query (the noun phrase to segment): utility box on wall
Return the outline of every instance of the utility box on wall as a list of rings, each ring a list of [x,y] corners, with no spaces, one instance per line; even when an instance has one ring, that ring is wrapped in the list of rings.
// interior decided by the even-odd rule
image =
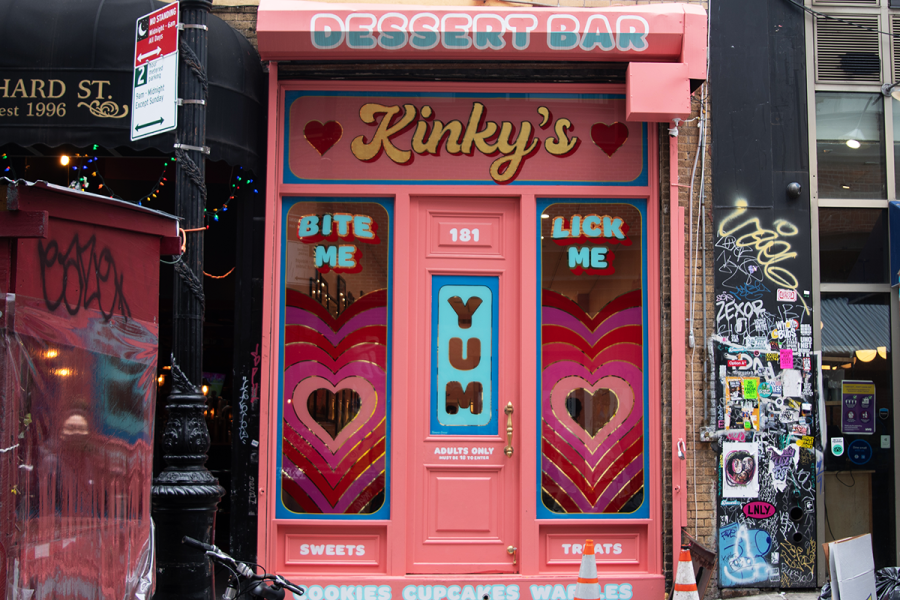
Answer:
[[[159,255],[180,254],[177,221],[172,216],[117,200],[43,183],[9,182],[0,189],[0,415],[0,485],[5,493],[0,508],[0,589],[11,590],[14,597],[43,597],[47,592],[62,597],[81,597],[80,589],[96,590],[96,598],[149,597],[153,574],[150,490],[152,475],[153,427],[157,382]]]

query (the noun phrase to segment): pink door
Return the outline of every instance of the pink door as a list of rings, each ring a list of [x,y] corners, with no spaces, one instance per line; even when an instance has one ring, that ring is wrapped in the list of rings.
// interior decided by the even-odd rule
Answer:
[[[409,573],[517,573],[516,552],[520,514],[519,470],[523,455],[518,398],[524,393],[520,379],[519,318],[522,304],[531,292],[520,287],[519,213],[517,200],[488,198],[413,198],[411,225],[411,308],[410,320],[411,392],[406,402],[411,434],[409,458],[411,499]]]

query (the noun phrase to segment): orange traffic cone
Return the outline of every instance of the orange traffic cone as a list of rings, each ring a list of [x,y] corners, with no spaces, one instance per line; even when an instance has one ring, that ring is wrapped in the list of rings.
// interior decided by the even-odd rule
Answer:
[[[674,585],[674,592],[671,600],[700,600],[696,583],[690,551],[690,546],[685,545],[681,548]]]
[[[575,592],[575,600],[599,600],[600,594],[593,540],[586,540],[583,550],[582,559]]]

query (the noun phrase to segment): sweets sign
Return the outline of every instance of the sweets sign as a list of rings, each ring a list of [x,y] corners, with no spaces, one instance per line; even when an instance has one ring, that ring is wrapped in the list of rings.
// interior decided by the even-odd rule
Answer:
[[[321,91],[287,92],[285,183],[312,183],[399,182],[447,184],[524,184],[548,181],[565,185],[647,185],[647,137],[645,124],[625,122],[625,97],[611,94],[555,94],[552,102],[533,94],[400,93],[387,95],[382,93],[361,94]]]

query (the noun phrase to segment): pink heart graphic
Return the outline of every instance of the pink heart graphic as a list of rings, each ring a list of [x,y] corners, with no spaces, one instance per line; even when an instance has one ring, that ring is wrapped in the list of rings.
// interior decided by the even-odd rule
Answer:
[[[363,427],[367,423],[374,413],[377,405],[377,393],[372,385],[364,378],[356,376],[343,379],[334,385],[325,379],[317,376],[313,376],[302,380],[296,385],[291,396],[291,404],[296,415],[305,426],[323,442],[332,454],[336,454],[345,442]],[[319,389],[326,389],[334,393],[344,389],[351,389],[360,395],[360,408],[358,414],[338,432],[337,436],[333,439],[327,432],[309,413],[307,403],[310,394]]]
[[[581,377],[575,376],[562,378],[551,390],[551,405],[554,415],[568,430],[582,441],[591,454],[628,418],[634,407],[634,393],[629,384],[621,378],[615,377],[604,377],[593,384]],[[579,388],[587,390],[592,394],[602,388],[611,390],[616,396],[618,400],[618,406],[615,414],[612,419],[601,428],[593,437],[573,419],[566,407],[566,399],[571,391]]]
[[[318,121],[309,121],[304,128],[304,136],[309,143],[318,151],[320,155],[323,155],[337,143],[341,139],[343,131],[342,126],[337,121],[329,121],[323,124]]]
[[[607,125],[603,123],[595,123],[591,128],[591,137],[594,143],[605,153],[610,157],[624,144],[628,137],[629,132],[626,125],[620,122],[616,122],[611,125]]]

